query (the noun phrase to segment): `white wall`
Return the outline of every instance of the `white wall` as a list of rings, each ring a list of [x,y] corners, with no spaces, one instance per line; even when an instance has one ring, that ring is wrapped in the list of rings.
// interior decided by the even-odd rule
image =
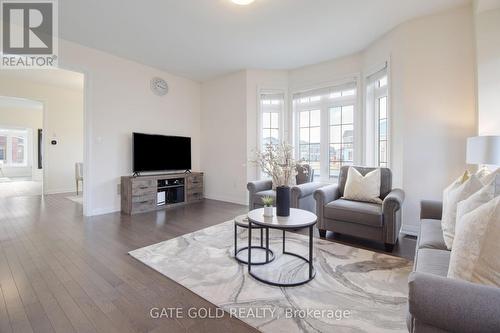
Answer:
[[[246,180],[247,154],[246,135],[247,131],[246,124],[246,71],[240,71],[202,84],[201,107],[201,166],[205,174],[205,196],[208,198],[243,204],[246,204]]]
[[[478,125],[479,135],[500,135],[500,8],[477,12],[475,16],[475,27],[477,67],[478,103]]]
[[[0,95],[5,96],[25,98],[42,102],[44,106],[45,120],[44,129],[44,194],[55,193],[72,192],[76,190],[74,174],[74,164],[83,160],[83,94],[81,90],[70,89],[23,80],[19,80],[0,75]],[[55,135],[59,144],[51,146],[50,142]]]
[[[28,133],[31,144],[28,151],[27,167],[2,167],[2,170],[6,177],[29,177],[35,181],[42,181],[42,170],[38,168],[38,139],[37,141],[38,129],[42,129],[43,123],[43,105],[40,103],[39,107],[27,107],[5,106],[0,106],[0,126],[8,128],[13,128],[28,129],[30,133]]]
[[[86,81],[85,90],[86,115],[85,122],[89,131],[85,143],[88,147],[87,161],[91,162],[87,171],[91,182],[86,184],[89,194],[84,213],[88,215],[101,214],[120,210],[120,197],[118,190],[121,176],[132,175],[132,147],[131,140],[133,131],[159,134],[187,136],[192,137],[192,170],[200,170],[200,84],[191,80],[172,75],[166,72],[67,41],[61,40],[59,44],[60,56],[59,65],[64,68],[84,72]],[[162,97],[154,95],[150,90],[150,79],[157,76],[164,78],[169,84],[169,93]]]
[[[466,138],[476,134],[475,91],[475,64],[472,9],[469,5],[461,8],[422,18],[403,24],[375,43],[364,52],[365,68],[391,57],[391,74],[392,132],[394,171],[398,178],[402,176],[402,185],[406,192],[406,203],[404,209],[404,229],[409,232],[418,230],[419,202],[423,199],[441,199],[443,189],[466,168],[465,159]]]

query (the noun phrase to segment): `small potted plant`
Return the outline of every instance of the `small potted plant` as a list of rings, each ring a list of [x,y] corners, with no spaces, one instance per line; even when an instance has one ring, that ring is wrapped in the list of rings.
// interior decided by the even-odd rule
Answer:
[[[261,199],[264,206],[264,216],[268,217],[272,217],[273,215],[273,208],[274,198],[270,196],[266,196]]]

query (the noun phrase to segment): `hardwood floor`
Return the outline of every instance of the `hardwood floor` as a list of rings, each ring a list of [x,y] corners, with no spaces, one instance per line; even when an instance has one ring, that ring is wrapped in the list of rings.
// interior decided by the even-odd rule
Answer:
[[[237,332],[257,332],[252,327],[226,314],[224,318],[207,320],[183,318],[151,319],[149,313],[151,308],[200,307],[215,309],[215,306],[129,256],[128,251],[201,229],[228,220],[247,211],[245,206],[208,200],[200,203],[165,211],[154,212],[129,217],[118,213],[89,218],[82,217],[82,206],[65,198],[68,194],[62,195],[14,197],[0,198],[0,332]],[[412,258],[413,240],[402,238],[394,254]],[[341,238],[341,242],[357,242],[357,240]],[[328,238],[336,238],[329,233]]]

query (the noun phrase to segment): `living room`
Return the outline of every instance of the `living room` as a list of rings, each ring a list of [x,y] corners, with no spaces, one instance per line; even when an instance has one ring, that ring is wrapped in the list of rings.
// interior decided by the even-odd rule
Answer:
[[[24,98],[10,84],[21,77],[30,83],[64,70],[81,78],[83,88],[83,158],[74,180],[83,182],[83,194],[67,188],[31,195],[0,196],[0,331],[181,332],[333,332],[337,331],[492,332],[500,331],[500,264],[496,239],[500,233],[500,110],[500,2],[494,0],[344,1],[268,0],[166,1],[138,5],[129,1],[84,2],[42,1],[1,1],[3,35],[0,98]],[[63,145],[76,133],[44,119],[42,144],[49,160],[38,172],[49,175],[51,154],[59,156],[64,169],[51,176],[55,181],[73,178],[76,150]],[[64,111],[61,103],[44,102],[43,112]],[[0,171],[10,156],[0,143]],[[39,14],[26,26],[21,11]],[[66,113],[67,128],[75,124]],[[26,51],[34,40],[38,46]]]

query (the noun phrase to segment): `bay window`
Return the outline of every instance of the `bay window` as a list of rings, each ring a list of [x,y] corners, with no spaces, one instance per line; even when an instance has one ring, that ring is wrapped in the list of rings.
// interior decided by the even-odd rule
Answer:
[[[293,109],[295,117],[295,146],[297,150],[296,154],[300,160],[310,164],[314,172],[314,179],[329,182],[337,182],[341,166],[354,164],[355,158],[355,151],[357,147],[355,142],[356,132],[357,88],[356,82],[351,82],[343,85],[297,93],[293,95]]]

